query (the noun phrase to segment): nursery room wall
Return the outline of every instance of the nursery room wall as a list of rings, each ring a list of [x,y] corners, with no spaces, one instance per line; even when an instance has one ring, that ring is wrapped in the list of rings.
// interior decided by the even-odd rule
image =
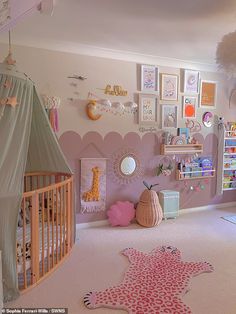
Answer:
[[[55,96],[60,98],[61,102],[58,109],[59,121],[59,128],[57,135],[61,147],[75,174],[77,223],[82,223],[106,219],[106,211],[113,202],[120,200],[128,200],[137,204],[140,195],[144,188],[142,181],[144,180],[151,184],[159,183],[156,190],[170,189],[180,191],[180,209],[234,201],[236,200],[235,191],[227,191],[220,195],[216,195],[216,177],[206,179],[177,181],[174,169],[168,177],[162,174],[157,176],[157,169],[159,165],[166,163],[174,168],[181,158],[170,155],[166,160],[160,151],[161,144],[163,140],[161,127],[162,105],[177,105],[178,115],[177,128],[185,128],[187,119],[183,118],[182,110],[184,93],[182,91],[183,69],[191,69],[200,71],[200,79],[217,82],[216,108],[210,110],[212,115],[212,127],[205,127],[202,122],[202,116],[209,109],[196,107],[196,120],[198,128],[191,134],[198,142],[203,144],[203,156],[212,156],[214,168],[217,164],[218,136],[218,117],[224,117],[225,121],[236,121],[235,100],[234,96],[229,107],[229,97],[232,89],[235,85],[235,81],[229,80],[222,74],[218,73],[213,66],[200,64],[146,57],[141,60],[128,61],[120,60],[114,58],[90,56],[82,54],[74,54],[27,47],[15,46],[13,50],[19,71],[23,69],[36,84],[41,95]],[[178,91],[178,97],[177,101],[160,100],[158,91],[151,93],[157,96],[157,118],[155,123],[151,125],[144,125],[139,123],[138,109],[132,111],[130,107],[125,110],[125,112],[115,107],[115,103],[139,102],[139,95],[146,92],[140,92],[141,64],[153,64],[158,67],[160,80],[161,73],[177,75],[179,80]],[[104,189],[104,206],[91,210],[81,210],[80,202],[81,158],[88,158],[105,160],[106,174],[103,179]],[[139,165],[139,172],[136,177],[126,180],[118,176],[116,172],[119,159],[126,151],[136,155]],[[88,93],[91,98],[108,99],[114,104],[114,108],[106,108],[100,105],[94,113],[102,116],[97,120],[90,120],[86,113],[86,106],[88,102]],[[103,93],[107,85],[114,86],[120,86],[125,95],[116,96]],[[7,53],[7,45],[1,45],[2,60]],[[85,77],[84,80],[74,79],[74,75]],[[176,135],[177,129],[172,129],[171,134]]]

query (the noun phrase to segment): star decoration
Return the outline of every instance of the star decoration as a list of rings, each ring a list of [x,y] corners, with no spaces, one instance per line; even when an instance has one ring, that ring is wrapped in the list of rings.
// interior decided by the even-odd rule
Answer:
[[[12,58],[12,54],[10,52],[5,60],[5,62],[9,65],[13,65],[17,62]]]
[[[0,99],[0,104],[3,105],[12,105],[10,106],[14,107],[18,104],[17,99],[16,97],[10,97],[6,98]]]
[[[5,98],[1,99],[0,98],[0,103],[1,105],[5,105],[7,101],[7,99]]]
[[[8,89],[12,87],[12,82],[11,84],[10,80],[6,79],[4,86],[4,87]]]
[[[7,98],[7,100],[6,105],[12,105],[10,106],[14,107],[18,104],[17,99],[16,97],[11,97]]]

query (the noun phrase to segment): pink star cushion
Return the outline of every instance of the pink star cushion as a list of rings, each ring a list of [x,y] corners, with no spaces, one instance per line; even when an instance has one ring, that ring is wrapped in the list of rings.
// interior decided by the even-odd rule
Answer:
[[[176,248],[169,246],[161,246],[148,253],[144,253],[132,248],[127,248],[122,253],[129,258],[130,264],[129,268],[126,273],[122,283],[103,291],[91,292],[85,295],[84,300],[85,305],[90,309],[94,308],[103,307],[122,309],[126,310],[130,314],[159,314],[163,313],[180,314],[191,314],[190,308],[182,302],[181,297],[189,290],[188,286],[191,278],[204,272],[212,272],[213,268],[208,262],[182,262],[180,251]]]
[[[118,201],[110,207],[111,208],[107,211],[108,219],[109,223],[113,226],[126,226],[130,224],[131,220],[135,217],[135,213],[134,204],[128,201],[123,201],[125,202],[119,201]]]

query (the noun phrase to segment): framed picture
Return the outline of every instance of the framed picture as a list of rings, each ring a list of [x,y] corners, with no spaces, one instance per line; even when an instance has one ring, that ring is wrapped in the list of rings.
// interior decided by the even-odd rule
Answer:
[[[152,92],[159,91],[158,76],[158,69],[156,66],[152,65],[141,65],[141,91],[148,92]]]
[[[196,118],[197,101],[197,97],[185,96],[183,96],[183,118]]]
[[[177,75],[167,74],[162,74],[161,77],[161,100],[166,100],[177,101],[178,99],[178,77]]]
[[[217,88],[217,82],[213,81],[210,81],[202,80],[201,83],[200,97],[199,106],[205,108],[212,109],[216,108],[216,104]]]
[[[156,95],[144,94],[139,94],[139,124],[152,125],[156,123],[157,121],[157,99]]]
[[[162,105],[162,120],[161,127],[164,128],[177,128],[177,124],[178,114],[177,109],[178,111],[178,106],[176,105]]]
[[[184,70],[184,83],[183,92],[189,94],[195,94],[199,93],[199,83],[200,75],[199,71],[191,70]]]
[[[188,143],[189,139],[189,128],[178,128],[178,132],[177,134],[185,139],[186,143]]]

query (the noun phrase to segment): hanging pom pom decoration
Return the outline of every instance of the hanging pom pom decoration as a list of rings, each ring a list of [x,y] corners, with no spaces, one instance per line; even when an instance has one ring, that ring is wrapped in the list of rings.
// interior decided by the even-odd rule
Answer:
[[[58,132],[59,130],[59,122],[58,113],[58,109],[60,105],[60,99],[59,97],[43,95],[44,106],[46,111],[48,115],[49,120],[52,128],[54,132]]]

